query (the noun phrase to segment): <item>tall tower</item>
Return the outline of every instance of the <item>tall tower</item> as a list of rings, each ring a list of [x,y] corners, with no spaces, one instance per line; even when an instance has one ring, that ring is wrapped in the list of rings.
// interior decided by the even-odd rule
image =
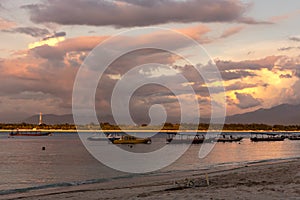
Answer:
[[[39,119],[39,125],[43,124],[42,123],[42,112],[40,112]]]

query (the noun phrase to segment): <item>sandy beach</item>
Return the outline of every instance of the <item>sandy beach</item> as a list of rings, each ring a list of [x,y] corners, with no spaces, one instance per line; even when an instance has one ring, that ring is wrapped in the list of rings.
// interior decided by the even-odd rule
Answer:
[[[118,199],[210,199],[300,199],[300,173],[299,169],[300,163],[300,159],[285,161],[279,161],[271,163],[264,163],[241,166],[237,168],[228,170],[216,169],[207,171],[207,174],[202,172],[186,172],[173,174],[140,176],[109,181],[109,182],[90,184],[61,188],[54,188],[43,190],[38,190],[25,193],[12,194],[8,195],[2,195],[1,199],[44,199]]]

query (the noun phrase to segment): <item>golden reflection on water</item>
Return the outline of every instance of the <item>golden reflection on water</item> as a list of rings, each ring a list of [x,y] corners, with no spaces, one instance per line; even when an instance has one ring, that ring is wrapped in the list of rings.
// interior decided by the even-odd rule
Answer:
[[[271,142],[251,142],[249,138],[244,138],[241,142],[225,143],[217,143],[212,151],[203,159],[198,159],[198,153],[200,149],[200,145],[192,145],[190,149],[175,163],[169,167],[169,170],[179,169],[198,169],[207,168],[207,166],[213,166],[218,164],[231,165],[242,163],[264,160],[269,160],[295,157],[299,157],[300,149],[300,141],[290,141],[290,140]]]

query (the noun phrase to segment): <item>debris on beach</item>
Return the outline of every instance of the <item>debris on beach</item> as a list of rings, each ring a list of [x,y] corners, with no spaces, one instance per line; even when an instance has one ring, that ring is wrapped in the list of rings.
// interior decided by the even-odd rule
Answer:
[[[205,176],[205,179],[201,178],[193,179],[189,179],[187,178],[183,180],[180,180],[174,181],[173,187],[164,190],[167,191],[180,190],[189,188],[200,187],[205,187],[209,186],[209,181],[207,173]]]

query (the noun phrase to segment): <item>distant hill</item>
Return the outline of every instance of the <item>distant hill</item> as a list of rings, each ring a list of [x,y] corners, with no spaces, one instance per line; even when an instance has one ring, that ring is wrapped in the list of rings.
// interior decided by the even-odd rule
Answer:
[[[50,125],[59,124],[66,124],[66,123],[70,124],[74,124],[74,122],[73,115],[71,114],[60,115],[50,114],[43,114],[42,119],[43,123],[46,124]],[[38,124],[39,122],[39,115],[34,115],[30,117],[25,119],[22,121],[20,122],[23,122],[31,124]],[[107,122],[111,124],[114,124],[114,121],[112,116],[111,115],[107,115],[105,116],[99,117],[98,121],[99,120],[101,122]],[[91,122],[86,122],[89,123]]]
[[[42,118],[43,123],[51,125],[56,124],[66,124],[64,123],[72,124],[74,123],[73,116],[72,114],[61,115],[47,114],[43,114]],[[38,124],[39,122],[39,115],[34,115],[30,117],[23,120],[22,122],[28,123],[31,124]]]
[[[293,125],[300,124],[300,105],[281,104],[281,105],[276,106],[268,109],[259,109],[255,111],[242,114],[232,115],[234,116],[228,116],[226,119],[226,123],[244,123],[242,124],[251,123],[260,123],[272,125],[278,124],[283,125]]]
[[[229,116],[226,117],[226,123],[237,123],[248,124],[253,123],[275,125],[275,124],[286,125],[300,125],[300,105],[282,104],[268,109],[259,109],[255,111],[246,113]],[[74,123],[72,114],[61,115],[47,114],[43,114],[43,123],[51,125],[52,124],[63,124],[67,123],[72,124]],[[22,121],[26,123],[37,124],[39,120],[39,115],[34,115]],[[112,116],[108,115],[109,116],[99,117],[99,122],[108,122],[114,125],[114,121]],[[207,119],[201,119],[200,122],[204,123],[208,123],[210,121]],[[143,123],[142,121],[139,123]]]

